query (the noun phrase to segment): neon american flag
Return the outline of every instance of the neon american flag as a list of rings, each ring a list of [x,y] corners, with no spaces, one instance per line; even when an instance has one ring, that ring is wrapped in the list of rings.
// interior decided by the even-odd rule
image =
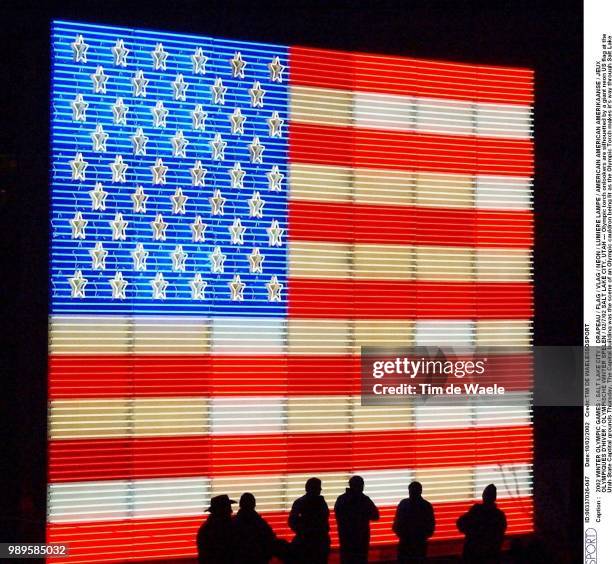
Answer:
[[[48,541],[69,543],[71,562],[146,560],[193,556],[195,533],[211,495],[253,491],[261,511],[280,535],[288,536],[286,512],[310,475],[319,476],[330,505],[354,472],[365,477],[366,491],[381,508],[382,520],[373,526],[373,545],[392,544],[391,518],[410,481],[418,478],[436,509],[438,541],[459,537],[453,523],[489,482],[497,483],[511,533],[527,533],[533,528],[531,488],[532,436],[530,395],[514,389],[512,406],[490,410],[471,403],[442,407],[435,404],[382,407],[359,405],[359,353],[361,345],[527,345],[531,344],[532,279],[533,74],[528,70],[283,46],[66,22],[53,23],[51,281],[49,393]]]

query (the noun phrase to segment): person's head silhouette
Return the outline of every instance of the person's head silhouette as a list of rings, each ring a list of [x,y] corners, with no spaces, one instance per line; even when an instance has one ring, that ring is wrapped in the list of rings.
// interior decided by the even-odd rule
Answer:
[[[227,495],[224,494],[213,497],[210,501],[210,506],[205,510],[213,516],[218,517],[224,517],[231,516],[232,512],[231,504],[236,503],[235,501],[230,499]]]
[[[353,476],[349,479],[349,489],[354,492],[358,493],[362,493],[364,490],[364,481],[362,477],[357,475]]]
[[[305,489],[306,493],[310,495],[317,496],[321,494],[322,488],[322,483],[320,479],[314,477],[307,480],[305,485]]]
[[[482,498],[484,503],[491,504],[496,501],[497,494],[497,490],[495,484],[488,484],[484,489],[482,494]]]
[[[421,497],[422,493],[422,485],[419,481],[414,481],[410,483],[408,488],[409,492],[409,497],[413,499],[417,499]]]
[[[244,511],[254,511],[256,506],[256,501],[255,497],[252,493],[246,492],[241,495],[240,499],[239,504],[240,509]]]

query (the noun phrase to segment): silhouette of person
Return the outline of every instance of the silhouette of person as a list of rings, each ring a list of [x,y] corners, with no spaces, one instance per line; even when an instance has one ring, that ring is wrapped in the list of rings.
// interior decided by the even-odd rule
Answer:
[[[422,497],[422,484],[414,480],[409,486],[409,497],[401,500],[397,507],[393,525],[393,531],[399,537],[398,554],[398,562],[401,564],[425,562],[427,553],[427,541],[433,535],[435,528],[435,519],[432,504]]]
[[[465,536],[463,555],[464,561],[469,563],[494,564],[500,561],[502,544],[507,525],[505,513],[496,506],[497,490],[495,484],[489,484],[483,491],[482,498],[484,503],[476,503],[463,515],[457,521],[457,527]]]
[[[292,541],[292,553],[294,562],[306,564],[327,564],[330,547],[329,524],[329,508],[321,492],[322,488],[320,478],[309,478],[305,485],[306,493],[293,503],[289,516],[288,523],[295,535]]]
[[[224,494],[211,498],[210,505],[207,510],[210,514],[206,520],[200,527],[197,534],[198,562],[202,564],[233,564],[233,553],[234,541],[231,504],[237,503]]]
[[[349,486],[344,493],[337,498],[334,508],[340,543],[340,558],[341,564],[367,564],[370,538],[370,522],[380,519],[379,510],[369,497],[363,493],[364,487],[364,479],[359,476],[352,476],[349,481]]]
[[[259,514],[255,509],[256,505],[256,500],[252,493],[243,493],[240,499],[238,512],[233,522],[234,542],[234,563],[239,564],[263,564],[268,563],[273,554],[276,538],[272,528]]]

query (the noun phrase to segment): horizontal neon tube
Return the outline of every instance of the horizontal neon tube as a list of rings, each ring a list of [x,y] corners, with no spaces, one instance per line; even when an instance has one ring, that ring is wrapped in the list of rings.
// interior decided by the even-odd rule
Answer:
[[[519,176],[529,176],[533,174],[533,142],[525,140],[511,140],[498,138],[468,137],[422,133],[412,133],[293,123],[289,131],[289,154],[292,161],[305,163],[399,170],[413,170],[473,174],[485,174]],[[321,144],[325,145],[325,151],[321,151]]]
[[[375,55],[298,47],[289,47],[289,58],[292,83],[305,85],[387,93],[404,94],[503,103],[529,105],[533,103],[533,71],[524,69],[484,66],[389,56]]]
[[[216,356],[202,355],[105,355],[51,356],[49,367],[49,399],[74,398],[150,397],[276,395],[300,396],[309,395],[358,395],[360,391],[361,368],[359,355],[220,355]],[[490,357],[487,368],[491,381],[505,386],[508,391],[530,390],[532,382],[532,367],[528,357],[499,359],[499,370],[495,366],[496,362]]]
[[[289,236],[294,240],[367,243],[374,244],[403,244],[436,246],[530,248],[533,243],[533,214],[528,211],[489,211],[470,209],[450,209],[426,207],[402,207],[360,203],[318,202],[302,200],[292,200],[289,205]]]
[[[323,318],[392,318],[462,319],[469,317],[481,319],[508,318],[530,318],[533,314],[532,285],[527,283],[446,282],[396,281],[392,282],[327,280],[301,278],[289,280],[289,317]]]
[[[219,476],[241,474],[248,475],[337,471],[359,468],[366,469],[454,466],[530,462],[532,458],[532,430],[530,424],[515,427],[361,432],[355,433],[311,433],[250,436],[220,436],[50,441],[49,446],[49,482],[69,482],[89,480],[110,480],[130,478],[163,478],[200,475]]]

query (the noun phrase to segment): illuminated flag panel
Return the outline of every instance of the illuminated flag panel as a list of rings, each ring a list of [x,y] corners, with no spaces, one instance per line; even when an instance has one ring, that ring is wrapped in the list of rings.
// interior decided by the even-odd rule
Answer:
[[[365,477],[367,492],[382,509],[382,520],[373,525],[373,543],[392,544],[391,517],[410,480],[419,479],[437,512],[436,540],[458,538],[454,520],[494,481],[512,533],[527,533],[533,529],[531,396],[528,387],[515,385],[504,405],[492,409],[474,400],[450,405],[360,406],[360,351],[363,345],[530,345],[532,314],[533,74],[529,70],[439,62],[281,46],[56,21],[53,31],[52,152],[52,230],[49,394],[48,541],[70,543],[70,562],[144,560],[194,556],[196,531],[211,495],[254,492],[260,509],[280,535],[288,536],[287,512],[309,476],[320,476],[328,504],[333,502],[354,472]]]

